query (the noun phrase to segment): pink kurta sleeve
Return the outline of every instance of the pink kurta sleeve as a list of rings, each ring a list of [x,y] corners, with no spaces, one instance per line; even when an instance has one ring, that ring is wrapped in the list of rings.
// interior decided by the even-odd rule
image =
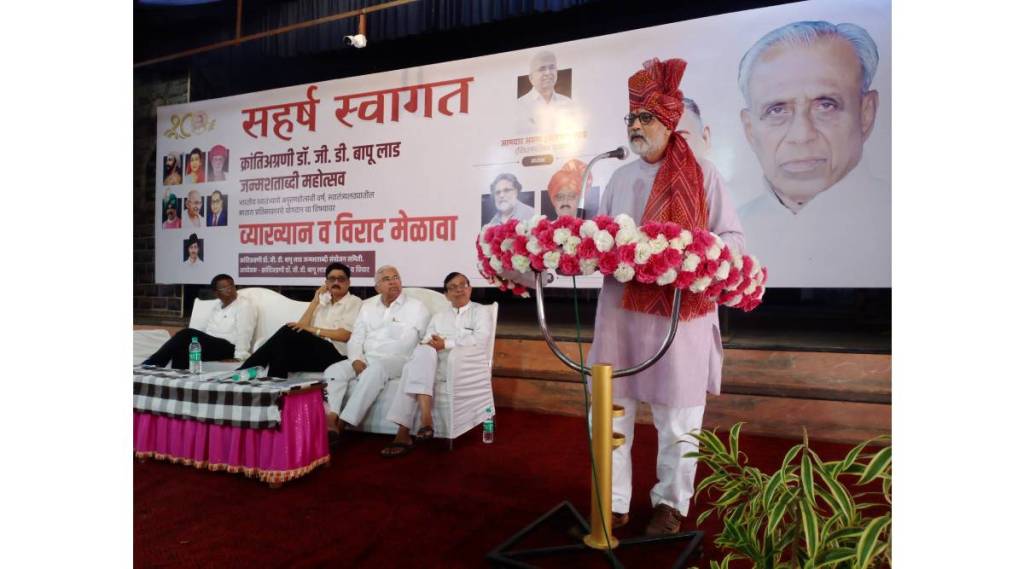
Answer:
[[[742,254],[746,252],[744,235],[740,220],[723,180],[717,169],[710,161],[702,160],[700,162],[704,177],[704,185],[709,207],[709,224],[708,229],[721,237],[728,247],[735,252]]]

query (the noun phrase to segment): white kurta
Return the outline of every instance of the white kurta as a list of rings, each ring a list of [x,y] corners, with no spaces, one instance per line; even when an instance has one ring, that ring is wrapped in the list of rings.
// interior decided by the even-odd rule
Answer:
[[[201,324],[198,328],[208,334],[231,342],[235,347],[234,358],[243,361],[250,356],[250,349],[256,324],[256,310],[248,300],[238,296],[233,302],[225,307],[222,303],[216,305],[206,322]]]
[[[355,327],[355,323],[362,305],[362,300],[350,293],[346,295],[336,302],[332,303],[330,293],[324,293],[320,297],[311,322],[312,327],[331,330],[344,329],[352,332]],[[347,342],[330,340],[338,352],[342,355],[347,355]]]
[[[707,393],[720,394],[722,349],[717,312],[713,311],[687,322],[681,321],[672,345],[658,363],[639,374],[613,380],[614,397],[625,397],[678,408],[704,405]],[[588,364],[609,363],[616,369],[637,365],[653,355],[671,325],[668,317],[624,310],[621,302],[625,287],[612,277],[605,277],[599,298],[595,323],[595,338],[587,360]],[[616,170],[603,194],[598,214],[612,215],[628,214],[639,224],[661,162],[652,165],[639,159]],[[731,249],[744,252],[743,231],[721,177],[714,165],[701,159],[705,193],[708,201],[709,219],[708,229],[720,236]]]

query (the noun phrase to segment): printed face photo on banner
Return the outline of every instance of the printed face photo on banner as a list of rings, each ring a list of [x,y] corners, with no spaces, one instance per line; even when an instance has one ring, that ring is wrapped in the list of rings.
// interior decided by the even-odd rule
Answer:
[[[700,106],[692,99],[684,97],[684,111],[676,129],[686,141],[694,155],[699,159],[707,159],[711,149],[711,127],[704,124],[700,114]]]
[[[161,220],[163,229],[176,229],[181,228],[181,205],[178,197],[172,192],[166,190],[162,205],[162,216]]]
[[[517,130],[521,133],[550,132],[575,128],[578,122],[576,110],[572,100],[572,68],[558,69],[557,58],[553,52],[545,50],[535,53],[529,58],[528,74],[516,76],[516,112]]]
[[[206,199],[208,207],[207,206],[206,225],[209,227],[217,227],[226,226],[228,218],[228,199],[227,195],[218,190],[214,190]]]
[[[534,215],[535,209],[534,205],[535,191],[525,191],[517,176],[511,173],[505,172],[496,176],[490,185],[490,192],[481,197],[481,226],[493,224],[503,223],[512,217],[523,220],[528,220]]]
[[[187,238],[182,241],[182,245],[183,249],[182,258],[184,265],[189,266],[197,266],[203,262],[204,254],[204,240],[199,238],[196,233],[192,233]]]
[[[550,219],[554,219],[565,215],[580,216],[585,219],[591,219],[596,216],[599,203],[600,189],[593,186],[593,176],[589,174],[588,187],[581,204],[581,193],[582,182],[581,177],[586,167],[582,161],[575,159],[570,159],[551,176],[547,186],[546,197],[541,198],[541,214]]]
[[[185,181],[192,183],[201,183],[205,181],[205,156],[202,150],[198,148],[193,148],[188,154],[186,158],[185,171]]]
[[[225,175],[229,170],[229,157],[230,151],[222,145],[219,144],[212,147],[207,154],[208,161],[207,170],[207,181],[225,181]]]
[[[873,129],[878,103],[878,92],[869,88],[878,62],[877,48],[867,31],[853,24],[834,26],[825,22],[796,22],[767,34],[748,51],[741,63],[739,82],[747,105],[740,114],[747,140],[756,154],[768,183],[787,208],[800,207],[844,178],[860,161],[864,144]]]
[[[184,200],[185,208],[185,212],[182,218],[182,223],[184,227],[205,227],[204,201],[197,189],[194,189],[189,191]]]
[[[181,163],[182,159],[180,154],[174,153],[164,155],[163,178],[163,185],[180,185],[182,182],[182,170]]]

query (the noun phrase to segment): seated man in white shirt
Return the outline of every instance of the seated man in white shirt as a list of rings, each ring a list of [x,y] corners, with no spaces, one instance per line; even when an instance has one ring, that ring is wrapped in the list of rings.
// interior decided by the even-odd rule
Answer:
[[[328,265],[324,284],[319,287],[301,318],[296,322],[290,322],[283,326],[245,361],[239,369],[257,366],[269,366],[268,374],[273,377],[286,377],[291,371],[306,371],[319,372],[346,357],[346,346],[362,303],[360,299],[349,293],[350,283],[350,268],[343,264],[335,262]]]
[[[328,425],[341,431],[346,427],[359,425],[390,377],[398,377],[425,330],[429,319],[429,311],[423,303],[402,293],[401,279],[396,267],[384,265],[375,272],[375,287],[380,296],[364,302],[348,344],[348,360],[335,364],[324,372],[329,381],[327,388],[329,414]],[[354,378],[358,378],[353,387],[348,403],[341,409],[349,383]],[[335,413],[337,418],[332,426],[331,416]]]
[[[165,366],[170,362],[175,369],[188,369],[188,347],[193,337],[197,338],[202,348],[201,356],[203,361],[212,361],[230,359],[242,360],[247,357],[256,322],[255,308],[243,298],[239,298],[232,277],[225,274],[219,274],[212,279],[211,284],[220,302],[214,309],[208,321],[204,323],[197,323],[198,329],[186,328],[178,332],[150,357],[144,361],[143,365]]]
[[[445,371],[449,354],[455,346],[484,346],[491,334],[492,322],[490,312],[480,304],[470,301],[471,289],[467,276],[452,271],[444,279],[445,295],[451,303],[451,307],[436,314],[431,318],[421,344],[415,348],[411,359],[403,368],[399,391],[390,407],[387,419],[400,425],[394,441],[380,452],[384,457],[394,457],[407,454],[413,445],[411,430],[418,406],[421,416],[421,427],[415,435],[418,440],[430,440],[434,435],[432,412],[434,385],[437,374]]]

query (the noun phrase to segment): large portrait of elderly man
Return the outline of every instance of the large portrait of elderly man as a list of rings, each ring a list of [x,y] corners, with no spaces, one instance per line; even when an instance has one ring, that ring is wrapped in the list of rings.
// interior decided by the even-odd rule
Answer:
[[[859,164],[873,130],[880,103],[879,93],[871,86],[880,63],[876,43],[863,27],[850,23],[833,24],[825,21],[799,21],[772,30],[756,41],[739,62],[738,84],[746,106],[739,112],[745,136],[763,172],[763,191],[739,211],[751,247],[761,253],[764,264],[773,267],[776,286],[827,286],[865,287],[890,285],[891,204],[889,183],[874,178]]]

